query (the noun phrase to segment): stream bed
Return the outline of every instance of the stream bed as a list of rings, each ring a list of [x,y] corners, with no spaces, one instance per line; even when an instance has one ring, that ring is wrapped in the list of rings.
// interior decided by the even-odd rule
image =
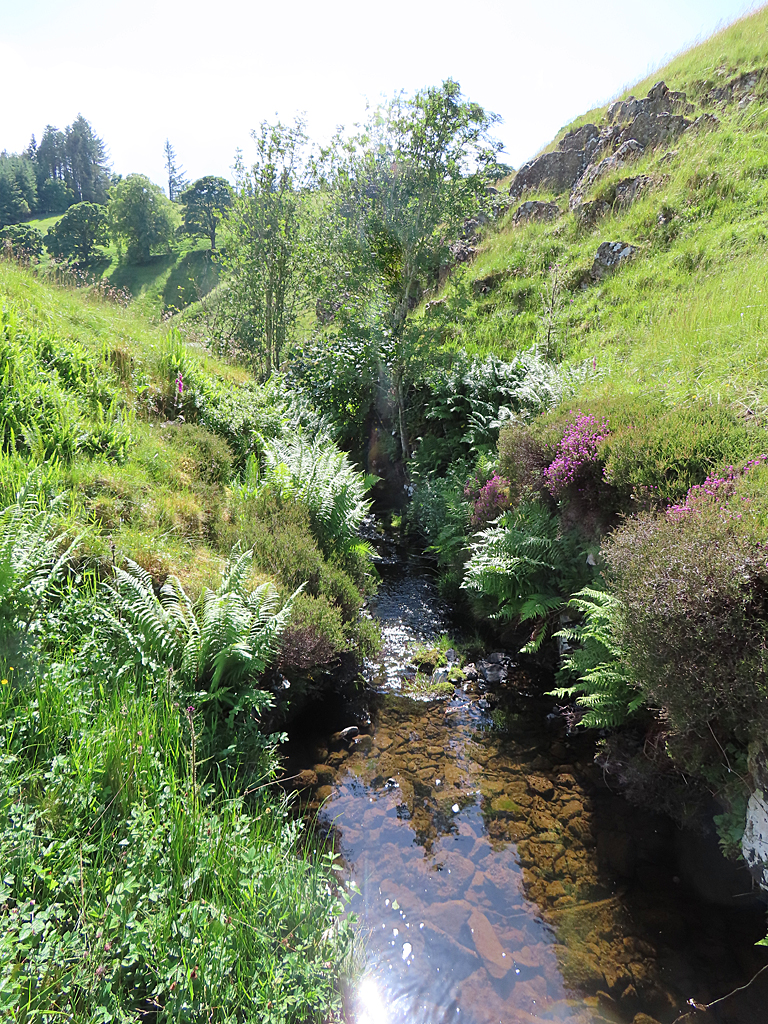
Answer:
[[[392,556],[381,563],[382,584],[371,611],[381,623],[385,647],[376,663],[367,666],[366,706],[316,713],[291,755],[291,771],[302,770],[303,799],[343,859],[346,876],[360,889],[350,903],[364,941],[366,969],[354,999],[356,1024],[531,1024],[542,1021],[582,1024],[668,1024],[687,1008],[688,999],[706,1003],[750,979],[768,960],[768,950],[753,945],[764,933],[765,912],[750,896],[748,877],[721,861],[714,839],[683,832],[665,817],[636,809],[606,786],[594,764],[591,741],[547,717],[554,704],[507,652],[488,652],[477,683],[456,683],[452,695],[426,701],[403,696],[412,646],[458,632],[426,569]]]

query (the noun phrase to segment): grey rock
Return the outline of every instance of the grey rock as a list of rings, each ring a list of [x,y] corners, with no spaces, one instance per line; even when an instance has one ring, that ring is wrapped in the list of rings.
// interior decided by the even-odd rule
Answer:
[[[448,680],[449,671],[449,667],[438,667],[433,671],[431,679],[433,684],[441,683]]]
[[[575,184],[569,203],[571,210],[583,202],[583,193],[600,178],[632,161],[644,152],[644,147],[635,138],[626,141],[610,156],[588,166]]]
[[[558,205],[554,202],[532,201],[527,201],[520,205],[513,216],[513,225],[518,225],[532,221],[550,221],[560,216],[562,211]]]
[[[626,100],[614,102],[607,110],[607,120],[612,123],[624,123],[633,119],[640,115],[659,114],[693,113],[694,108],[687,100],[685,93],[671,91],[664,82],[660,81],[649,90],[646,98],[640,99],[630,96]]]
[[[640,113],[624,127],[616,142],[620,145],[629,140],[636,140],[645,148],[667,144],[676,138],[691,126],[692,122],[684,116],[666,113]]]
[[[620,242],[604,242],[599,247],[592,267],[589,273],[589,277],[592,282],[599,282],[611,273],[620,265],[631,259],[638,250],[629,243],[618,241]]]
[[[709,131],[717,129],[720,125],[720,121],[715,115],[708,113],[704,113],[695,119],[689,129],[690,132]]]
[[[586,150],[591,143],[596,143],[600,135],[599,129],[594,124],[586,124],[568,133],[562,138],[558,144],[558,148],[564,152],[580,152]]]
[[[515,197],[522,195],[525,190],[546,186],[557,192],[569,189],[582,173],[587,160],[584,152],[575,150],[557,150],[545,154],[525,164],[516,175],[510,187],[510,196]]]
[[[470,663],[464,667],[464,673],[467,681],[472,682],[478,680],[478,671],[474,663]]]
[[[455,650],[451,648],[446,651],[446,661],[450,666],[459,659]]]
[[[494,652],[489,655],[487,659],[491,664],[504,664],[507,660],[506,656],[500,652]]]

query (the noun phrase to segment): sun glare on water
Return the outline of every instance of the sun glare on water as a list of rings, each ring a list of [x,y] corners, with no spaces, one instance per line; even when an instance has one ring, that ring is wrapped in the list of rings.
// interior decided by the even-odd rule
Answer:
[[[369,975],[362,979],[358,993],[358,1024],[389,1024],[390,1020],[384,998],[375,979]]]

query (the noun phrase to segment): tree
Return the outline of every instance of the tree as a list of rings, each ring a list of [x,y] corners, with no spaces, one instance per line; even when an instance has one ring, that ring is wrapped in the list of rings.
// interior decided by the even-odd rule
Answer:
[[[308,169],[302,158],[307,142],[303,121],[297,118],[293,125],[262,123],[259,130],[252,133],[257,149],[257,159],[249,171],[238,165],[236,194],[228,221],[230,232],[225,263],[231,274],[221,324],[217,329],[224,348],[232,343],[247,355],[266,378],[279,368],[284,347],[291,337],[298,309],[305,294],[306,249],[303,243],[302,230],[307,199]]]
[[[459,84],[449,78],[439,86],[417,92],[411,99],[399,94],[389,105],[376,111],[364,133],[339,148],[343,159],[331,161],[330,183],[348,220],[354,220],[367,247],[372,273],[377,274],[388,298],[380,332],[384,341],[382,354],[394,393],[403,458],[410,454],[404,413],[410,361],[417,355],[414,335],[405,328],[408,314],[417,303],[424,289],[436,280],[441,264],[449,260],[449,244],[456,238],[465,219],[478,211],[486,201],[487,169],[493,166],[500,146],[489,137],[489,128],[499,118],[463,98]]]
[[[38,188],[38,213],[47,215],[62,213],[75,203],[75,195],[63,180],[46,178]]]
[[[184,174],[182,168],[178,166],[176,162],[177,158],[173,147],[167,138],[164,147],[165,166],[168,178],[168,194],[171,202],[177,202],[189,183]]]
[[[88,202],[82,202],[71,206],[60,220],[47,231],[44,244],[51,254],[58,259],[72,260],[84,265],[88,264],[96,254],[97,247],[108,245],[108,220],[104,207]]]
[[[207,176],[197,180],[181,194],[180,201],[184,207],[184,231],[191,235],[209,237],[212,251],[216,248],[216,230],[221,217],[232,206],[232,188],[223,177]]]
[[[66,160],[64,177],[78,202],[85,201],[102,204],[106,203],[109,184],[109,175],[106,146],[100,138],[93,133],[90,123],[79,113],[77,117],[66,130],[64,147]]]
[[[43,251],[43,236],[39,230],[27,224],[17,224],[0,229],[0,253],[4,250],[9,251],[9,254],[22,261],[38,260]]]
[[[108,212],[110,233],[121,251],[124,243],[128,261],[134,263],[146,262],[155,248],[167,247],[174,231],[174,217],[172,205],[160,188],[143,175],[131,174],[111,188],[109,194]]]

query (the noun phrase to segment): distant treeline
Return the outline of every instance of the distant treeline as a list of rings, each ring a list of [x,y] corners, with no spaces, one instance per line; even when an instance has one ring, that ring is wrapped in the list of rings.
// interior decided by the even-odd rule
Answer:
[[[81,113],[63,132],[51,125],[47,126],[39,144],[33,135],[27,149],[21,154],[0,153],[0,224],[15,224],[33,215],[42,216],[62,213],[74,204],[83,201],[101,204],[106,202],[108,189],[112,181],[107,158],[107,147]]]

